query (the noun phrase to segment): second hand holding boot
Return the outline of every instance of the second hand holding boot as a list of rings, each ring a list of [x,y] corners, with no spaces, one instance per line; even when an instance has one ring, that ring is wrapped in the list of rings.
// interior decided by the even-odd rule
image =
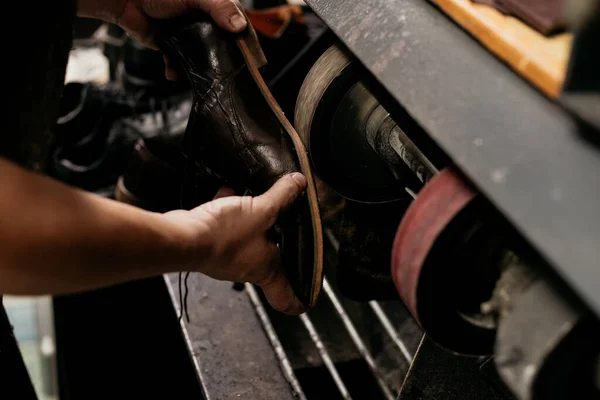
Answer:
[[[180,77],[186,77],[191,84],[194,96],[194,104],[186,132],[183,146],[188,157],[237,191],[247,191],[256,196],[266,192],[280,177],[293,172],[302,172],[307,179],[308,186],[305,194],[277,222],[283,266],[296,295],[308,309],[314,306],[320,292],[323,278],[323,249],[322,230],[315,184],[306,151],[299,137],[271,95],[258,70],[266,61],[250,23],[242,34],[233,34],[220,29],[208,14],[200,11],[160,23],[156,43],[167,56]]]

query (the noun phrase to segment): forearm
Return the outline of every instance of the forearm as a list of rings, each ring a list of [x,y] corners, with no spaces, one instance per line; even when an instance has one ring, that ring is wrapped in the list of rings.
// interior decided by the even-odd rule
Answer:
[[[158,214],[145,211],[69,187],[43,176],[25,171],[0,157],[0,293],[25,294],[57,294],[91,289],[125,281],[157,275],[186,268],[184,264],[189,258],[189,235],[172,222]],[[208,247],[198,243],[193,247],[196,252]]]

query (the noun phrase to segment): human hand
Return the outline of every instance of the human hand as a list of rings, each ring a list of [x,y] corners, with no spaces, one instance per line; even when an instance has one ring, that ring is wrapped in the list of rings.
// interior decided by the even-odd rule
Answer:
[[[163,215],[188,230],[190,241],[190,269],[196,270],[216,279],[238,282],[248,282],[260,286],[269,302],[274,309],[287,314],[298,314],[304,312],[305,308],[295,295],[281,265],[279,250],[275,242],[268,236],[277,219],[278,215],[292,205],[306,187],[306,178],[297,172],[283,177],[273,185],[271,189],[262,195],[254,197],[246,196],[233,196],[233,191],[227,188],[221,189],[214,200],[190,211],[176,210]],[[195,246],[203,241],[209,238],[209,251],[196,253]]]
[[[232,32],[239,32],[246,28],[247,22],[241,11],[237,0],[78,0],[78,15],[80,16],[99,19],[119,25],[132,37],[147,47],[158,49],[154,42],[154,28],[153,19],[170,19],[198,9],[203,10],[211,14],[216,23],[222,28]],[[165,60],[167,64],[166,74],[169,79],[175,79],[176,75]]]

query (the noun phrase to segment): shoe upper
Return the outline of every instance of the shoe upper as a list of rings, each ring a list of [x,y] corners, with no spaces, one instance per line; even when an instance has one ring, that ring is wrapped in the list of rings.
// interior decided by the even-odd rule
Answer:
[[[163,31],[164,37],[159,39],[170,60],[174,61],[179,74],[185,74],[191,83],[194,96],[192,115],[188,124],[184,146],[189,156],[201,163],[214,174],[233,186],[250,190],[255,195],[265,191],[281,176],[299,169],[290,139],[280,125],[252,78],[244,62],[233,35],[217,27],[210,19],[210,15],[202,13],[191,16],[194,20],[192,24],[176,23]]]

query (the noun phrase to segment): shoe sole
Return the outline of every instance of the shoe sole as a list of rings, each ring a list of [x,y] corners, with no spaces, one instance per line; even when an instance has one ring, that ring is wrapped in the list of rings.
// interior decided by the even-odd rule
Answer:
[[[255,32],[249,22],[248,27],[237,39],[237,43],[245,61],[247,67],[253,79],[272,111],[276,116],[279,122],[291,139],[294,145],[296,154],[298,158],[302,174],[306,177],[307,183],[306,193],[311,213],[311,219],[313,231],[313,248],[314,254],[312,283],[307,307],[311,309],[315,305],[321,291],[323,279],[323,234],[315,179],[312,172],[311,165],[306,149],[299,135],[287,118],[270,91],[259,70],[262,66],[266,65],[266,59],[262,50]]]

